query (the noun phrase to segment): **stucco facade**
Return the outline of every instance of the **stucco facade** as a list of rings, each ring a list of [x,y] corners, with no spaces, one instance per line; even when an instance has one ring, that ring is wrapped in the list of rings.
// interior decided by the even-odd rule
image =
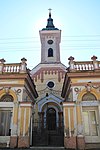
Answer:
[[[68,148],[77,148],[81,149],[88,148],[88,146],[92,148],[94,147],[96,148],[100,148],[100,61],[96,61],[97,57],[94,56],[90,59],[92,59],[92,61],[80,62],[76,62],[73,57],[69,57],[69,63],[70,65],[68,69],[66,74],[62,91],[62,95],[64,99],[63,107],[64,115],[64,121],[65,133],[64,137],[65,145]]]
[[[29,147],[31,143],[31,135],[32,125],[31,127],[32,121],[32,116],[33,108],[35,101],[37,97],[38,96],[36,91],[35,86],[29,74],[29,72],[26,67],[26,59],[22,58],[24,59],[21,59],[21,63],[17,64],[5,64],[3,59],[0,60],[0,146],[4,146],[13,148],[18,147]]]

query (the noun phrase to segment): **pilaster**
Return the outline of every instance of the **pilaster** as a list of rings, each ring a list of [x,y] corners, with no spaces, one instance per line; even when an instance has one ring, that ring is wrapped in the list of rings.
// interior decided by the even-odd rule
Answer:
[[[18,145],[18,117],[19,107],[19,103],[17,102],[14,103],[13,111],[13,115],[12,126],[11,131],[10,144],[10,148],[16,148]]]

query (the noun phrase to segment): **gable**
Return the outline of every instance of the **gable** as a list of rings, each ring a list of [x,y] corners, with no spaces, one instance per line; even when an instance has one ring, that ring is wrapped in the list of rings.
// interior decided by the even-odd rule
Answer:
[[[53,94],[49,94],[47,98],[45,95],[45,97],[41,99],[37,102],[38,106],[38,111],[41,112],[42,111],[42,107],[47,103],[54,103],[60,107],[61,110],[61,105],[62,99],[61,99],[54,95]]]

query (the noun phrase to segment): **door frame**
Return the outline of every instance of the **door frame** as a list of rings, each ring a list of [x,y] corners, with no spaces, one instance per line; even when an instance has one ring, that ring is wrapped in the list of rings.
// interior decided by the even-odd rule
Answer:
[[[97,106],[90,106],[92,107],[86,106],[88,107],[84,106],[82,108],[82,114],[83,124],[83,128],[84,130],[84,125],[83,112],[86,112],[84,111],[88,112],[88,113],[89,117],[89,123],[91,123],[90,120],[90,113],[89,112],[94,111],[95,111],[97,124],[97,128],[98,136],[88,135],[86,136],[84,132],[85,142],[86,143],[100,143],[100,127],[99,123],[100,125],[99,112],[99,107]],[[90,127],[92,125],[89,125],[89,129]],[[91,130],[91,129],[90,128],[90,130]]]

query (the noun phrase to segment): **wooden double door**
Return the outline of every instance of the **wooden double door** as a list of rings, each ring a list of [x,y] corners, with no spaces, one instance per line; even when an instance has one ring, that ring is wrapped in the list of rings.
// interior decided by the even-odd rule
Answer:
[[[85,142],[88,143],[99,143],[100,141],[100,129],[99,118],[99,114],[98,107],[84,107],[83,110],[83,122],[84,128]]]

